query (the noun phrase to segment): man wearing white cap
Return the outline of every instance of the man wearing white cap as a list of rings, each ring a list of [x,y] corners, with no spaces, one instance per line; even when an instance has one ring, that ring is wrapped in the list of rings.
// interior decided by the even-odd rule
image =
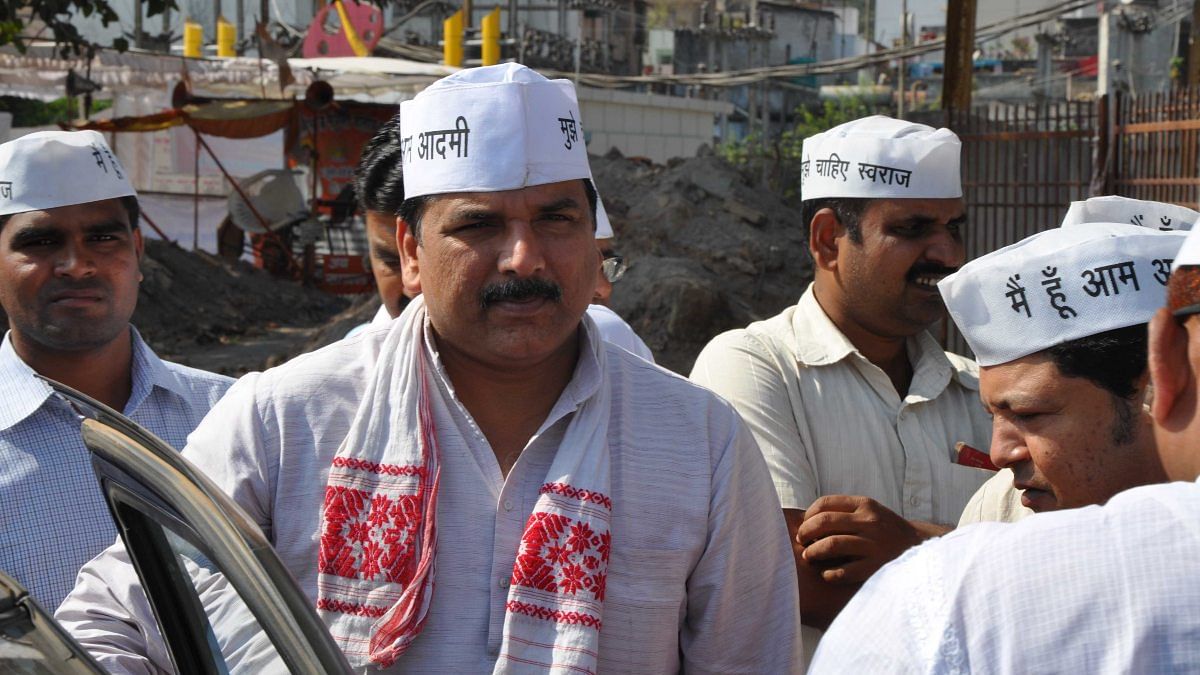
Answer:
[[[137,197],[124,171],[99,132],[36,132],[0,145],[0,300],[10,325],[0,348],[0,567],[24,584],[42,605],[53,610],[73,586],[79,567],[112,543],[117,534],[93,473],[76,416],[38,376],[58,380],[120,410],[177,448],[229,386],[230,379],[159,360],[129,323],[137,301],[142,245]]]
[[[944,351],[926,329],[943,315],[935,283],[963,263],[965,212],[959,175],[960,142],[952,132],[879,116],[856,120],[804,140],[801,213],[815,265],[815,280],[797,304],[774,318],[716,337],[701,353],[690,377],[730,400],[751,427],[768,462],[793,540],[807,646],[814,646],[820,631],[871,573],[920,540],[944,532],[988,474],[956,463],[955,446],[961,441],[986,451],[990,422],[979,407],[975,364]]]
[[[516,63],[461,71],[432,85],[400,108],[406,199],[398,213],[407,227],[399,250],[406,281],[418,284],[422,294],[384,331],[373,329],[239,382],[193,435],[185,454],[231,494],[269,535],[283,561],[311,598],[353,667],[426,672],[676,672],[793,672],[799,652],[798,615],[786,533],[761,455],[732,407],[706,391],[600,340],[584,312],[595,290],[599,261],[594,242],[594,202],[574,88],[568,81],[551,81]]]
[[[1165,231],[1188,231],[1200,218],[1200,213],[1185,207],[1169,203],[1145,200],[1140,200],[1117,196],[1103,196],[1072,202],[1062,224],[1066,226],[1100,222],[1125,223]]]
[[[1155,223],[1155,227],[1125,227],[1120,242],[1131,260],[1158,261],[1153,284],[1142,286],[1134,297],[1140,302],[1122,312],[1105,311],[1082,318],[1060,298],[1061,310],[1027,316],[1025,324],[996,325],[990,322],[960,328],[970,344],[1008,339],[1003,355],[990,352],[987,361],[979,352],[981,397],[994,416],[991,460],[1001,470],[978,490],[965,508],[959,526],[982,521],[1015,521],[1039,511],[1103,503],[1116,493],[1138,485],[1161,482],[1165,479],[1154,448],[1150,414],[1143,406],[1149,381],[1146,368],[1147,322],[1161,305],[1169,263],[1184,236],[1175,229],[1188,229],[1200,214],[1180,206],[1116,197],[1101,197],[1073,203],[1064,222],[1065,231],[1035,237],[1017,246],[1031,255],[1022,277],[1050,281],[1045,271],[1058,270],[1060,280],[1079,276],[1059,263],[1072,258],[1075,238],[1090,235],[1086,228],[1111,229],[1106,223]],[[964,296],[961,287],[979,282],[988,268],[971,265],[941,287],[952,317],[973,317],[971,301],[950,301]],[[989,400],[1004,404],[991,410]],[[1045,292],[1054,282],[1034,289]]]
[[[596,289],[592,301],[587,310],[587,315],[595,324],[604,339],[654,364],[653,353],[645,343],[624,319],[609,307],[614,284],[623,276],[626,270],[626,264],[623,257],[617,254],[613,246],[614,232],[602,201],[598,198],[596,215],[597,223],[595,239],[601,262]]]
[[[355,170],[356,197],[365,219],[372,273],[382,304],[372,321],[355,327],[345,337],[350,337],[372,326],[385,325],[400,314],[408,299],[419,293],[418,289],[405,286],[402,276],[398,246],[404,232],[403,222],[398,222],[395,214],[404,198],[403,172],[399,132],[400,122],[397,114],[383,125],[364,147],[361,159]],[[594,303],[586,310],[605,339],[653,363],[653,354],[627,323],[606,306],[612,290],[612,283],[624,270],[623,261],[610,251],[613,231],[602,202],[597,200],[596,239],[602,261]]]
[[[1200,584],[1196,583],[1200,546],[1200,399],[1200,321],[1200,234],[1193,230],[1174,260],[1175,269],[1168,283],[1168,310],[1160,308],[1150,325],[1150,369],[1154,387],[1154,432],[1160,460],[1173,483],[1137,487],[1118,494],[1105,504],[1044,514],[1015,523],[979,523],[913,549],[871,579],[836,620],[820,646],[810,673],[967,673],[1083,672],[1102,673],[1179,673],[1200,671]],[[953,292],[973,294],[980,305],[971,322],[981,321],[985,311],[1001,326],[1034,322],[1024,311],[1049,313],[1070,306],[1080,319],[1140,304],[1140,288],[1162,296],[1153,261],[1132,259],[1117,243],[1125,234],[1099,227],[1095,237],[1080,241],[1057,261],[1060,273],[1088,259],[1090,275],[1063,277],[1061,288],[1042,285],[1044,268],[1028,267],[1018,245],[993,254],[992,263],[1008,263],[1000,276],[990,276],[976,285],[947,281]],[[996,341],[980,343],[985,353],[1004,358],[1011,346],[1010,326],[995,332]],[[1026,289],[1024,297],[1007,282],[1018,273],[1015,286]],[[1045,331],[1035,325],[1031,334],[1041,340]]]
[[[371,269],[382,304],[372,323],[385,323],[399,314],[416,291],[404,286],[398,248],[397,224],[395,214],[404,198],[403,172],[400,154],[399,115],[388,120],[363,147],[361,157],[353,175],[356,199],[365,221]]]

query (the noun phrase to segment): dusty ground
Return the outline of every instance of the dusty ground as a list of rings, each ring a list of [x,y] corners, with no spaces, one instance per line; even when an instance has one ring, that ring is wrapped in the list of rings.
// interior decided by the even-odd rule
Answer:
[[[326,325],[328,319],[349,305],[350,301],[290,282],[276,279],[246,263],[231,265],[203,251],[194,252],[157,240],[148,239],[142,266],[144,278],[132,322],[162,358],[220,373],[238,375],[279,363]]]

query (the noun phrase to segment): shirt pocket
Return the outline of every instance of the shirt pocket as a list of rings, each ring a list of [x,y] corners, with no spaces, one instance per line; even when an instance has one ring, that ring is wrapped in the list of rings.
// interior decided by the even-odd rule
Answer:
[[[614,557],[607,576],[600,642],[600,669],[605,672],[676,672],[679,668],[679,631],[686,614],[686,586],[692,562],[689,551],[676,550],[624,548],[614,548]]]

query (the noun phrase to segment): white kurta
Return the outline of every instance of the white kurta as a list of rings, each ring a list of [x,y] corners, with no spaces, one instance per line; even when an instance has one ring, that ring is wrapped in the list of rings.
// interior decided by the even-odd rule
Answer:
[[[985,452],[990,444],[991,422],[979,402],[977,368],[970,360],[944,352],[927,332],[908,339],[907,348],[914,371],[909,391],[901,397],[886,374],[862,355],[821,309],[810,286],[798,303],[773,318],[717,336],[699,355],[690,377],[730,401],[750,427],[769,465],[782,508],[805,510],[822,494],[867,495],[907,519],[956,524],[968,499],[991,473],[955,464],[955,444],[961,440]],[[812,650],[821,634],[819,630],[805,626],[805,643]]]
[[[821,643],[810,673],[1179,673],[1200,671],[1200,583],[1196,583],[1200,546],[1200,483],[1174,483],[1136,488],[1117,495],[1105,505],[1042,514],[1015,524],[981,523],[916,547],[872,577],[835,621]]]
[[[751,435],[730,406],[706,391],[618,348],[607,348],[612,400],[608,437],[612,459],[612,547],[599,648],[599,670],[613,672],[790,672],[796,670],[800,651],[794,565],[769,475]],[[184,455],[203,469],[258,522],[310,599],[316,597],[318,530],[328,468],[350,424],[389,325],[373,328],[264,373],[247,375],[235,385],[190,438]],[[508,584],[520,538],[554,454],[573,413],[595,391],[601,373],[585,349],[571,382],[505,479],[484,436],[457,399],[438,361],[435,425],[455,425],[461,430],[460,443],[439,442],[442,454],[435,592],[423,632],[392,670],[396,672],[489,672],[499,650]],[[108,555],[91,562],[57,616],[91,652],[109,655],[104,665],[138,671],[145,663],[116,653],[140,650],[136,640],[105,624],[103,605],[108,594],[126,595],[133,570]]]
[[[601,337],[606,341],[616,345],[652,363],[654,359],[653,353],[625,320],[607,306],[592,304],[587,308],[587,315],[593,320],[600,332]]]

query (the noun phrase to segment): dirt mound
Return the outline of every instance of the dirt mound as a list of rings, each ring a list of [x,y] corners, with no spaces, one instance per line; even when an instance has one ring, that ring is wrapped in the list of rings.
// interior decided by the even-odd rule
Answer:
[[[813,274],[798,209],[788,206],[774,191],[754,185],[733,166],[713,155],[673,161],[665,167],[613,155],[591,158],[594,177],[616,231],[616,249],[630,262],[630,269],[614,288],[612,306],[649,345],[661,365],[686,375],[700,350],[717,333],[774,315],[797,301]]]
[[[231,265],[204,251],[192,252],[156,239],[147,239],[138,304],[132,320],[148,343],[164,358],[215,371],[236,374],[263,367],[294,350],[294,345],[306,341],[310,334],[349,304],[348,300],[277,278],[242,261]]]
[[[377,292],[354,297],[352,304],[348,307],[329,319],[322,327],[311,335],[304,343],[297,346],[289,356],[294,356],[319,349],[343,338],[354,328],[371,322],[382,304]]]

